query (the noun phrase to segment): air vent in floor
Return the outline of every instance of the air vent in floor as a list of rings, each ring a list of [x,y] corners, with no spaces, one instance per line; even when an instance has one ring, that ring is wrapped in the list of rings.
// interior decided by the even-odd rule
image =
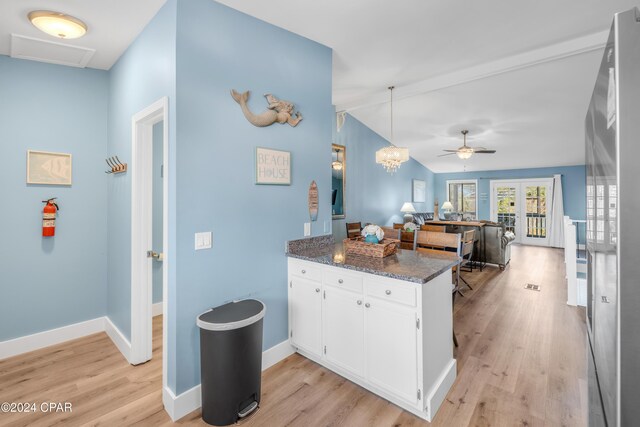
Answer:
[[[536,291],[540,291],[540,287],[539,285],[531,284],[526,284],[525,289],[530,290]]]

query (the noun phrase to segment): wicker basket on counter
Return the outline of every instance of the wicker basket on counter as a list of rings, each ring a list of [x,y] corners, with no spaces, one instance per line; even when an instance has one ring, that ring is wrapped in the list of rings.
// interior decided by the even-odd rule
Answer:
[[[360,236],[353,238],[348,238],[343,241],[346,254],[353,254],[379,258],[382,258],[396,253],[399,241],[396,239],[391,239],[387,238],[383,239],[377,244],[364,241],[364,237]]]

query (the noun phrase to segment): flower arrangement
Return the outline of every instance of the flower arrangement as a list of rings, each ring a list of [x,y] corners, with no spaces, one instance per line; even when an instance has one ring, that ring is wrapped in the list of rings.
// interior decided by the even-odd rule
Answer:
[[[365,238],[366,243],[367,242],[373,243],[377,243],[384,238],[384,233],[382,229],[378,226],[374,224],[371,224],[364,227],[361,233]]]
[[[406,222],[403,227],[405,231],[409,232],[413,232],[418,228],[417,224],[416,224],[412,222]]]

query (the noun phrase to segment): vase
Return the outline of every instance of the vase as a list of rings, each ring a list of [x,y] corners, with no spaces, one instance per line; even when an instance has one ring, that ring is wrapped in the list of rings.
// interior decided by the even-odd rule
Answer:
[[[379,243],[379,240],[375,234],[370,234],[365,237],[365,242],[372,243],[376,244]]]

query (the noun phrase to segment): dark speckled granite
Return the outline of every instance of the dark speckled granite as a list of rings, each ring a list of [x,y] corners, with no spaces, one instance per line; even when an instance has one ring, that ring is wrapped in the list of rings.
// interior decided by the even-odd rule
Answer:
[[[321,236],[304,238],[302,239],[292,240],[287,242],[287,253],[296,252],[307,249],[321,247],[321,246],[332,245],[334,244],[334,239],[332,235],[323,235]]]
[[[343,268],[421,284],[426,283],[456,265],[459,260],[452,259],[450,254],[426,254],[415,251],[398,249],[396,254],[383,258],[370,257],[350,254],[346,255],[342,243],[337,243],[311,247],[289,246],[288,256],[304,260]]]

